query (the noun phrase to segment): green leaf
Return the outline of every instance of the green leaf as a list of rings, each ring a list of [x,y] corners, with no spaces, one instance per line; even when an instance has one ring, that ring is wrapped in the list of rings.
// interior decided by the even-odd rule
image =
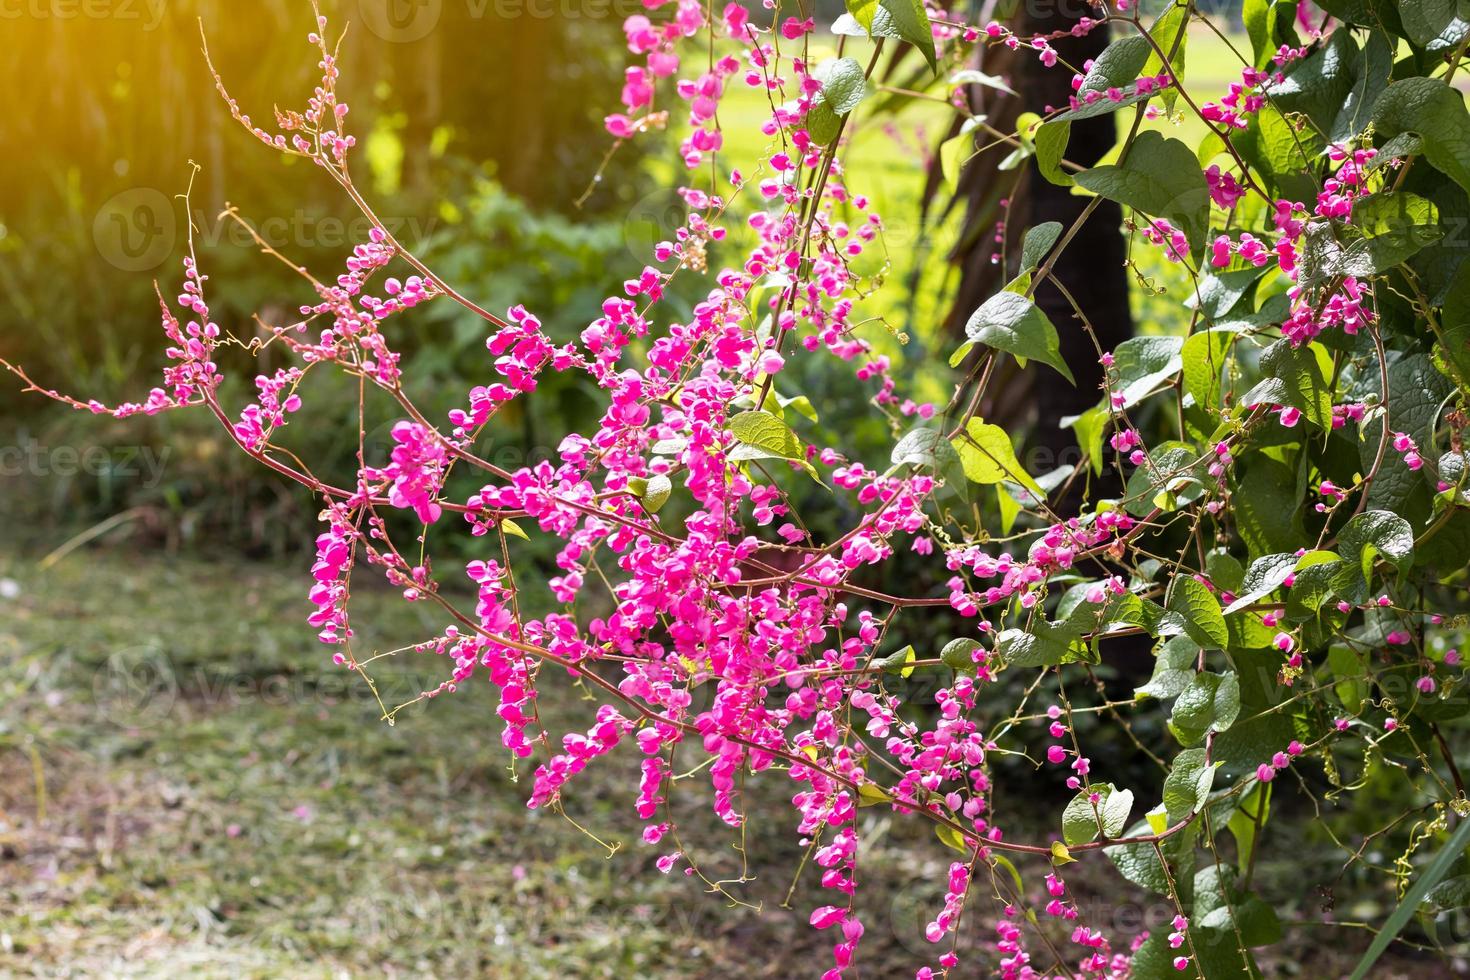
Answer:
[[[1162,700],[1174,699],[1189,686],[1195,676],[1200,647],[1187,636],[1176,636],[1166,641],[1158,650],[1152,676],[1147,684],[1135,690],[1135,696],[1147,696]]]
[[[1322,147],[1321,137],[1299,117],[1289,119],[1274,104],[1268,103],[1250,119],[1248,127],[1233,142],[1267,185],[1281,192],[1300,195],[1309,191],[1315,193],[1315,181],[1312,175],[1316,159]]]
[[[854,59],[845,57],[826,60],[818,65],[813,74],[823,84],[820,96],[838,115],[844,115],[852,111],[864,98],[866,91],[866,80],[862,65]]]
[[[1047,667],[1078,660],[1085,649],[1079,642],[1078,634],[1073,630],[1055,627],[1042,620],[1029,631],[1014,628],[1003,631],[997,638],[997,650],[1007,666],[1022,667]]]
[[[1064,157],[1069,144],[1071,128],[1069,121],[1059,120],[1046,123],[1035,130],[1033,140],[1038,170],[1047,181],[1058,186],[1072,186],[1076,181],[1071,174],[1061,168],[1060,163]]]
[[[854,5],[849,3],[849,13],[841,15],[834,21],[831,30],[834,35],[845,36],[899,39],[899,33],[894,25],[892,15],[874,0],[872,0],[871,24],[863,24],[852,11]]]
[[[1210,793],[1218,763],[1207,764],[1205,758],[1206,754],[1203,749],[1184,749],[1176,755],[1171,769],[1165,779],[1163,789],[1163,800],[1169,825],[1176,824],[1202,808]]]
[[[965,328],[968,339],[1012,354],[1020,358],[1035,359],[1052,367],[1074,384],[1075,380],[1061,355],[1059,338],[1056,329],[1044,312],[1029,299],[1015,292],[1001,291],[988,300],[972,314]]]
[[[872,806],[892,802],[893,798],[888,793],[875,783],[864,783],[858,787],[858,807]]]
[[[941,144],[939,151],[942,175],[951,192],[957,190],[962,167],[976,152],[975,138],[972,129],[962,129],[962,131]]]
[[[1303,289],[1316,291],[1336,278],[1347,277],[1367,278],[1375,273],[1375,266],[1366,241],[1357,236],[1345,235],[1341,226],[1329,220],[1312,220],[1307,223],[1301,249],[1298,271],[1298,283]]]
[[[1242,20],[1251,43],[1255,68],[1261,69],[1270,63],[1282,44],[1287,40],[1279,25],[1283,24],[1289,29],[1295,12],[1296,4],[1269,0],[1244,0],[1242,11]]]
[[[1317,5],[1327,12],[1347,23],[1367,28],[1385,29],[1393,34],[1402,36],[1404,32],[1397,13],[1398,0],[1320,0]]]
[[[1184,444],[1171,441],[1156,446],[1149,462],[1135,469],[1128,479],[1125,490],[1125,510],[1134,516],[1143,517],[1157,507],[1167,511],[1175,510],[1199,498],[1204,492],[1202,476],[1213,456],[1202,459],[1197,451]]]
[[[1024,469],[1016,457],[1009,435],[1001,427],[985,423],[977,418],[969,420],[964,434],[953,441],[953,447],[959,455],[966,477],[973,482],[984,485],[995,484],[1008,480],[1021,485],[1041,499],[1045,499],[1046,493]]]
[[[1393,52],[1383,32],[1372,31],[1353,68],[1352,85],[1342,106],[1338,111],[1329,135],[1332,143],[1346,143],[1362,132],[1368,124],[1374,107],[1388,85],[1393,65]]]
[[[997,76],[990,75],[975,69],[964,69],[954,73],[949,80],[950,86],[955,87],[974,84],[980,85],[1013,95],[1017,94],[1003,79]]]
[[[1265,269],[1249,268],[1230,272],[1207,274],[1200,279],[1195,295],[1188,300],[1186,305],[1199,311],[1206,320],[1212,323],[1223,318],[1237,307],[1242,299],[1255,287],[1265,273]]]
[[[1441,316],[1441,343],[1436,345],[1436,360],[1445,365],[1445,374],[1455,378],[1462,391],[1470,392],[1470,267],[1463,260],[1455,271],[1453,282],[1443,301]]]
[[[1024,895],[1025,891],[1021,875],[1015,864],[1003,855],[999,854],[991,854],[991,860],[994,865],[1006,870],[1009,874],[1014,884],[1017,895]]]
[[[1461,875],[1442,882],[1429,891],[1425,898],[1425,905],[1440,911],[1451,910],[1470,907],[1470,875]]]
[[[1235,780],[1254,774],[1260,764],[1270,762],[1275,752],[1280,751],[1296,734],[1291,720],[1282,713],[1259,713],[1237,722],[1227,731],[1216,736],[1212,759],[1221,763],[1221,774]]]
[[[968,855],[972,854],[973,850],[969,845],[963,835],[954,829],[944,824],[937,824],[935,828],[936,837],[947,846],[963,854]]]
[[[1127,823],[1132,808],[1134,797],[1130,790],[1119,790],[1110,783],[1091,786],[1091,793],[1086,789],[1079,792],[1063,811],[1063,836],[1067,846],[1076,846],[1096,839],[1100,830],[1103,836],[1110,839],[1120,836]],[[1094,804],[1089,797],[1096,793],[1100,799]]]
[[[1307,419],[1322,428],[1330,431],[1332,427],[1332,393],[1327,380],[1333,375],[1331,357],[1322,345],[1315,343],[1294,347],[1289,340],[1283,339],[1272,344],[1261,356],[1261,367],[1266,378],[1241,399],[1243,405],[1274,404],[1298,408]]]
[[[1218,415],[1222,403],[1223,387],[1222,374],[1232,347],[1238,335],[1232,330],[1212,329],[1192,334],[1185,342],[1181,351],[1183,388],[1186,396],[1193,398],[1196,408],[1208,413]]]
[[[1315,618],[1318,612],[1338,591],[1338,583],[1344,569],[1351,569],[1353,565],[1339,560],[1314,565],[1297,572],[1287,597],[1285,616],[1289,621],[1300,622]]]
[[[749,450],[741,455],[741,459],[764,458],[778,458],[792,460],[804,459],[804,449],[799,439],[789,426],[772,414],[761,411],[747,411],[736,416],[730,420],[729,427],[739,444],[736,451]]]
[[[1099,166],[1075,175],[1077,184],[1094,193],[1152,216],[1167,218],[1182,230],[1189,241],[1196,260],[1202,255],[1208,228],[1210,197],[1207,183],[1193,152],[1180,140],[1164,137],[1155,130],[1147,130],[1135,137],[1122,164]]]
[[[1150,93],[1138,93],[1136,83],[1144,66],[1153,55],[1152,48],[1146,39],[1135,33],[1114,39],[1094,61],[1077,92],[1080,105],[1055,117],[1058,121],[1070,121],[1091,118],[1111,113],[1150,98]],[[1123,98],[1117,102],[1104,95],[1110,89],[1116,89],[1123,93]],[[1086,101],[1090,93],[1094,101]]]
[[[1009,492],[1008,488],[1013,485],[1007,481],[995,486],[998,510],[1000,511],[1000,522],[1003,534],[1010,534],[1014,526],[1016,518],[1020,515],[1023,508],[1020,502]]]
[[[1408,891],[1399,905],[1375,937],[1369,948],[1352,973],[1350,980],[1364,980],[1377,960],[1413,917],[1430,891],[1441,882],[1459,859],[1470,841],[1470,819],[1461,819],[1459,825],[1431,864]]]
[[[880,5],[891,15],[894,27],[900,37],[918,48],[925,58],[931,70],[937,74],[938,67],[931,23],[922,0],[879,0]]]
[[[1158,387],[1181,370],[1184,338],[1173,336],[1144,336],[1131,338],[1120,343],[1114,351],[1114,363],[1110,374],[1114,392],[1122,396],[1122,408],[1130,408],[1155,392]]]
[[[1236,592],[1240,589],[1244,581],[1245,569],[1237,559],[1221,546],[1206,554],[1206,577],[1218,590]]]
[[[915,428],[900,439],[891,452],[892,465],[912,465],[925,467],[942,474],[951,466],[959,463],[959,458],[949,441],[941,431],[925,428]]]
[[[1196,896],[1193,918],[1200,932],[1221,937],[1221,945],[1233,952],[1238,940],[1248,947],[1271,945],[1281,940],[1282,929],[1274,911],[1258,897],[1244,894],[1236,886],[1236,871],[1231,865],[1217,864],[1199,872],[1195,878],[1194,888]],[[1206,964],[1204,972],[1212,978],[1217,974]]]
[[[1298,556],[1294,553],[1277,553],[1260,557],[1251,563],[1235,599],[1224,611],[1229,614],[1253,603],[1279,588],[1298,567]]]
[[[1414,534],[1411,524],[1396,514],[1385,511],[1368,511],[1356,516],[1345,525],[1339,536],[1339,550],[1345,559],[1356,560],[1365,579],[1371,578],[1372,568],[1381,555],[1403,573],[1412,563],[1414,548]]]
[[[807,113],[804,124],[809,135],[816,144],[826,146],[837,138],[841,130],[841,119],[826,102],[819,100],[814,101]]]
[[[1432,446],[1440,405],[1455,387],[1423,354],[1413,354],[1391,362],[1387,371],[1389,384],[1388,419],[1390,432],[1406,432],[1422,447]],[[1424,470],[1410,470],[1400,454],[1389,451],[1368,494],[1368,506],[1409,516],[1409,508],[1415,496],[1427,490],[1431,475]],[[1363,438],[1359,443],[1360,461],[1364,473],[1372,467],[1382,431],[1383,421],[1380,416],[1363,426]],[[1381,399],[1379,371],[1368,371],[1364,393],[1380,394]]]
[[[1184,78],[1188,37],[1187,27],[1190,11],[1189,4],[1173,0],[1170,6],[1159,15],[1149,32],[1158,49],[1150,55],[1141,73],[1146,76],[1156,76],[1168,69],[1174,79]],[[1172,110],[1178,95],[1178,86],[1171,86],[1162,93],[1163,102]],[[1168,66],[1157,51],[1170,56]]]
[[[1333,645],[1328,651],[1327,666],[1335,680],[1333,691],[1338,700],[1349,713],[1356,714],[1360,712],[1371,691],[1364,662],[1359,654],[1351,648],[1343,645]]]
[[[815,469],[806,459],[804,448],[800,440],[786,423],[769,412],[759,411],[746,411],[729,420],[729,429],[738,442],[726,456],[732,462],[742,462],[761,459],[783,459],[798,463],[814,479],[820,481]]]
[[[1406,260],[1443,237],[1444,230],[1440,223],[1438,208],[1429,200],[1408,192],[1376,193],[1354,204],[1351,224],[1363,234],[1366,251],[1375,272],[1383,272]]]
[[[1385,140],[1404,132],[1413,132],[1422,139],[1424,156],[1429,163],[1465,189],[1470,191],[1470,114],[1466,108],[1463,95],[1440,79],[1424,77],[1411,77],[1390,84],[1379,98],[1374,108],[1373,119],[1376,134]]]
[[[1181,743],[1187,745],[1199,744],[1210,732],[1224,732],[1235,722],[1240,710],[1240,691],[1238,679],[1233,672],[1222,674],[1206,672],[1198,674],[1187,688],[1176,699],[1169,724]]]
[[[1186,632],[1200,647],[1223,649],[1228,645],[1229,636],[1219,601],[1207,586],[1187,574],[1180,574],[1175,578],[1166,606],[1169,611],[1179,614],[1184,620]]]
[[[880,8],[877,0],[845,0],[845,6],[848,12],[867,34],[872,35],[875,14]]]
[[[1123,877],[1130,882],[1149,891],[1166,896],[1171,894],[1170,876],[1160,863],[1152,843],[1136,843],[1108,848],[1105,852]],[[1192,877],[1195,858],[1194,845],[1198,820],[1165,840],[1161,847],[1174,875],[1187,882]],[[1124,836],[1141,836],[1150,833],[1146,820],[1128,829]]]
[[[1021,265],[1022,269],[1033,270],[1038,268],[1050,252],[1063,231],[1061,223],[1054,221],[1048,221],[1037,225],[1027,230],[1023,239]]]
[[[1256,453],[1240,461],[1234,474],[1234,515],[1239,533],[1251,554],[1257,556],[1285,551],[1296,547],[1304,533],[1302,529],[1296,475],[1293,469],[1273,458]]]
[[[667,475],[657,474],[648,479],[640,496],[641,503],[646,511],[651,514],[655,514],[659,512],[672,494],[672,482]]]
[[[525,531],[517,524],[509,519],[502,519],[499,526],[502,533],[529,541],[529,538]]]
[[[1350,31],[1333,31],[1325,42],[1306,58],[1288,67],[1284,81],[1269,86],[1268,91],[1272,100],[1283,113],[1304,113],[1318,132],[1327,133],[1335,121],[1337,114],[1348,98],[1353,86],[1354,68],[1359,58],[1357,43]]]
[[[819,422],[819,417],[808,396],[802,395],[787,397],[776,394],[773,388],[773,394],[779,406],[783,410],[789,408],[813,422]]]
[[[814,142],[824,145],[835,139],[840,131],[841,119],[857,107],[866,94],[866,80],[863,68],[856,60],[849,58],[836,58],[821,62],[813,72],[813,76],[822,83],[822,89],[815,97],[806,119],[806,127]]]
[[[1430,53],[1450,50],[1458,46],[1470,29],[1470,3],[1465,0],[1411,0],[1399,3],[1399,11],[1403,26],[1408,36],[1416,45]]]
[[[910,677],[916,669],[914,665],[916,654],[912,645],[908,645],[884,658],[875,662],[872,666],[876,667],[885,673],[896,674],[905,678]]]
[[[1102,474],[1103,458],[1103,439],[1110,417],[1106,405],[1099,405],[1076,416],[1063,417],[1059,422],[1060,426],[1072,428],[1076,435],[1079,447],[1085,455],[1093,472],[1098,475]]]
[[[940,657],[946,666],[958,672],[973,672],[977,669],[972,655],[975,651],[984,649],[983,645],[976,640],[962,637],[952,640],[942,649]]]

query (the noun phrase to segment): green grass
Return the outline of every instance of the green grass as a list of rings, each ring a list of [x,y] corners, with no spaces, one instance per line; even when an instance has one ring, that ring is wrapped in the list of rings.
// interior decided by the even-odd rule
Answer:
[[[105,550],[78,552],[44,572],[32,560],[0,553],[0,579],[20,584],[20,594],[0,605],[0,873],[0,975],[52,973],[235,976],[379,974],[528,977],[728,976],[718,964],[753,961],[751,975],[786,976],[782,963],[826,960],[824,939],[804,924],[819,891],[805,874],[791,910],[780,907],[801,856],[791,833],[790,782],[777,772],[752,785],[751,882],[731,890],[763,911],[736,910],[693,878],[658,873],[634,815],[637,753],[623,751],[580,774],[568,805],[572,818],[618,850],[615,856],[556,813],[526,810],[527,778],[512,779],[486,682],[406,711],[388,727],[365,685],[335,668],[302,620],[304,587],[301,568],[174,559]],[[864,871],[875,884],[865,961],[881,974],[925,954],[920,916],[937,905],[947,855],[916,827],[888,828],[879,831],[909,844],[875,852]],[[706,782],[696,775],[679,806],[681,833],[707,870],[732,878],[740,871],[731,833],[708,814]],[[360,592],[363,648],[383,649],[432,635],[439,625],[386,590]],[[407,698],[445,676],[445,664],[430,654],[377,673],[385,699]],[[543,710],[556,732],[584,728],[594,705],[560,676],[547,682]]]
[[[746,781],[748,880],[727,889],[760,911],[737,907],[693,878],[658,873],[632,812],[638,754],[628,746],[575,777],[569,816],[618,851],[609,851],[558,814],[525,809],[526,779],[514,780],[499,742],[492,690],[482,679],[384,725],[370,691],[332,665],[303,620],[305,577],[301,567],[171,558],[105,546],[79,551],[45,571],[28,557],[0,552],[0,723],[0,974],[242,977],[376,975],[610,978],[770,977],[816,974],[828,964],[830,937],[805,925],[810,908],[827,902],[807,865],[788,909],[782,903],[801,864],[787,776],[776,770]],[[859,913],[866,927],[857,976],[905,976],[936,955],[921,933],[941,903],[950,852],[923,825],[876,808],[862,810]],[[1340,976],[1362,944],[1321,942],[1314,902],[1299,883],[1330,879],[1341,856],[1278,836],[1257,870],[1293,933],[1265,965],[1268,975]],[[1072,867],[1068,885],[1118,942],[1127,942],[1163,906],[1121,883],[1108,862],[1094,857]],[[680,782],[676,802],[681,839],[710,877],[739,878],[738,836],[713,818],[702,773]],[[1002,765],[995,802],[1012,839],[1046,840],[1061,804],[1025,766]],[[361,649],[383,649],[432,635],[439,624],[386,589],[357,589]],[[542,714],[556,733],[584,728],[594,703],[554,673],[543,682]],[[416,661],[388,660],[375,676],[389,701],[438,683],[445,666],[429,654]],[[982,893],[962,929],[971,964],[985,964],[994,910]],[[1039,895],[1046,862],[1016,860],[1029,889]]]

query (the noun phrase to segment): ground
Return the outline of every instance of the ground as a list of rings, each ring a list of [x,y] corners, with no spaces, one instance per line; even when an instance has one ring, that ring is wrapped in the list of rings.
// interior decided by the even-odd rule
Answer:
[[[805,874],[789,909],[781,906],[801,857],[790,830],[789,779],[777,772],[753,782],[748,849],[754,880],[730,890],[762,910],[739,909],[692,878],[658,873],[632,813],[637,761],[624,752],[580,774],[569,812],[587,833],[555,813],[525,809],[526,783],[511,780],[489,691],[483,683],[403,712],[390,728],[365,684],[335,668],[303,622],[302,569],[287,565],[207,561],[137,553],[123,543],[79,550],[44,570],[32,555],[0,554],[0,904],[0,976],[211,976],[782,977],[817,974],[829,964],[828,939],[804,924],[819,892]],[[913,822],[873,808],[863,811],[864,942],[859,976],[905,976],[938,954],[921,932],[942,901],[936,888],[952,855]],[[1289,944],[1319,945],[1308,965],[1281,962],[1272,975],[1337,976],[1360,944],[1311,925],[1314,898],[1290,886],[1295,867],[1287,861],[1262,868],[1280,883],[1282,917],[1303,930]],[[1157,904],[1122,890],[1105,861],[1082,864],[1069,879],[1088,909],[1125,937],[1146,928]],[[386,593],[361,595],[364,646],[383,650],[434,632],[432,617]],[[704,784],[694,776],[682,807],[683,839],[709,870],[738,875],[731,835],[704,812]],[[377,674],[385,702],[437,684],[445,666],[432,655],[419,654]],[[570,726],[590,705],[560,679],[547,687],[546,714]],[[1376,975],[1453,976],[1431,963],[1410,961]],[[1028,888],[1040,889],[1042,869],[1021,865]],[[1015,830],[1011,836],[1045,837],[1041,826]],[[987,939],[977,923],[968,939]]]
[[[763,877],[744,893],[765,905],[761,916],[735,909],[691,879],[658,874],[631,812],[637,783],[630,756],[584,773],[571,813],[589,832],[620,847],[614,856],[559,815],[525,809],[526,784],[511,781],[488,689],[483,684],[404,712],[390,728],[363,682],[334,668],[303,622],[299,569],[152,557],[106,550],[76,553],[43,572],[29,559],[0,558],[0,686],[0,974],[161,975],[183,969],[206,976],[383,974],[612,977],[725,975],[738,959],[743,975],[783,976],[802,948],[826,960],[821,941],[803,923],[812,903],[779,908],[790,880]],[[890,904],[903,923],[878,923],[873,951],[897,966],[923,956],[918,892],[899,890]],[[385,698],[437,684],[445,665],[429,654],[378,676]],[[433,633],[430,620],[385,594],[377,624],[388,645]],[[777,845],[764,855],[774,867],[794,868],[800,856]],[[569,716],[584,709],[572,695],[554,709]],[[907,861],[906,878],[934,869]],[[774,796],[789,791],[778,776],[768,781]],[[791,836],[772,826],[771,842]]]

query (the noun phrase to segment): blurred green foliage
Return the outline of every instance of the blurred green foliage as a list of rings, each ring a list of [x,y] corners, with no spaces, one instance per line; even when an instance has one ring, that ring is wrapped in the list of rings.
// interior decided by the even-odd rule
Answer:
[[[7,46],[28,54],[0,62],[0,84],[11,96],[0,141],[8,178],[0,190],[0,356],[24,365],[39,384],[110,402],[136,399],[157,383],[162,358],[154,280],[166,297],[176,290],[189,221],[212,286],[212,312],[225,329],[244,339],[259,332],[251,317],[282,323],[311,292],[287,267],[260,254],[244,229],[221,214],[232,205],[275,249],[320,275],[331,276],[369,226],[327,177],[301,161],[272,154],[231,120],[207,68],[201,39],[242,110],[263,121],[275,106],[299,106],[317,81],[308,4],[297,0],[253,0],[248,9],[225,0],[122,0],[84,5],[29,5],[5,21]],[[622,77],[621,12],[615,4],[555,8],[499,3],[417,5],[408,21],[391,19],[389,0],[325,0],[330,32],[348,29],[341,51],[343,99],[352,106],[347,129],[359,136],[358,179],[394,233],[493,310],[524,302],[568,336],[595,317],[601,297],[616,288],[626,215],[647,188],[636,154],[620,154],[581,208],[574,205],[609,145],[599,122]],[[6,512],[75,526],[141,506],[173,541],[222,534],[251,549],[293,547],[312,524],[313,504],[229,453],[209,418],[182,416],[116,424],[51,406],[7,379],[0,387],[0,446],[106,452],[113,462],[143,446],[165,455],[164,479],[143,485],[117,464],[74,473],[8,472]],[[482,379],[484,326],[440,308],[398,338],[417,375],[432,378],[446,402]],[[315,458],[343,458],[356,444],[355,426],[295,433],[297,448]],[[244,404],[250,376],[276,366],[269,352],[257,366],[240,354],[225,359],[227,405]],[[332,400],[346,423],[356,390],[331,382],[310,389],[319,411]],[[533,425],[503,435],[528,454],[547,437]],[[200,164],[186,216],[182,196],[191,183],[192,163]],[[655,135],[642,145],[656,155],[664,146]],[[568,414],[588,404],[567,393]],[[542,417],[549,432],[568,419]]]

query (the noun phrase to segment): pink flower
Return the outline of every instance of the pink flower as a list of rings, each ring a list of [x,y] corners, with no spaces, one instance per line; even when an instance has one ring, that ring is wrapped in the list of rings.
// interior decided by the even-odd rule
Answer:
[[[825,929],[837,924],[847,915],[848,909],[831,905],[819,907],[812,912],[810,918],[810,925],[818,929]]]

